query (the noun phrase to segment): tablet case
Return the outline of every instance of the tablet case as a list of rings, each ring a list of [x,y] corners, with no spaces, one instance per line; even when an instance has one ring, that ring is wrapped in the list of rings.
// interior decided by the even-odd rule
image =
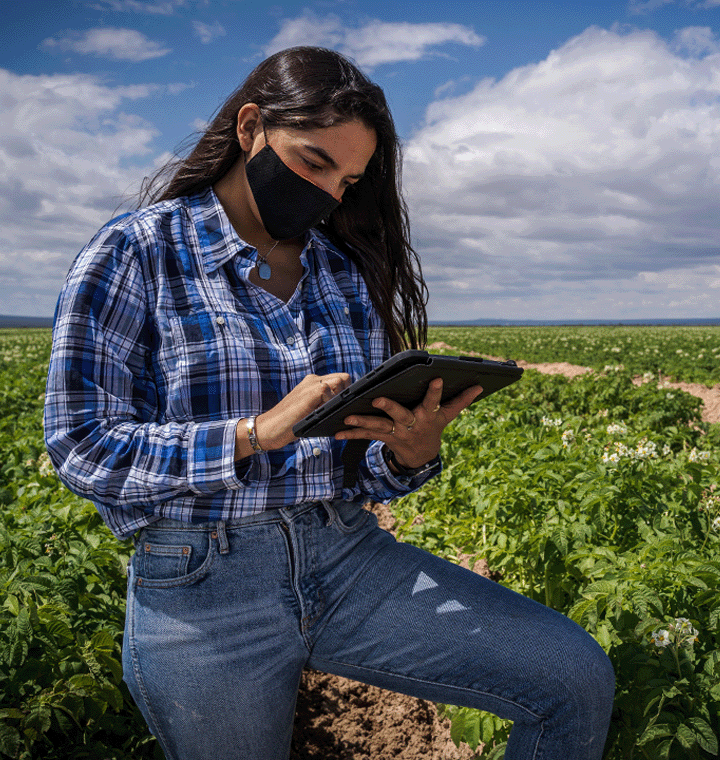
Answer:
[[[499,362],[478,357],[434,355],[422,350],[408,350],[397,354],[355,382],[295,425],[292,430],[297,437],[318,436],[332,436],[345,428],[344,419],[351,414],[387,417],[385,413],[372,406],[372,400],[381,396],[390,398],[410,409],[418,405],[424,397],[429,384],[434,378],[443,377],[442,403],[447,402],[472,385],[481,385],[484,389],[475,402],[520,379],[524,371],[513,360]]]

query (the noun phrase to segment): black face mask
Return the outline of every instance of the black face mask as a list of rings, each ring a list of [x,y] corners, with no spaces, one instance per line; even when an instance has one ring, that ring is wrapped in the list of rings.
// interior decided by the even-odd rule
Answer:
[[[287,167],[271,147],[266,144],[246,165],[246,176],[263,224],[269,235],[276,240],[284,240],[299,236],[330,214],[340,204],[334,197]]]

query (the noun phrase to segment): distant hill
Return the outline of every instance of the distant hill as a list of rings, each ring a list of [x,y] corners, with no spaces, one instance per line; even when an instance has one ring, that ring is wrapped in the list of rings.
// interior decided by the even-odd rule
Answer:
[[[532,320],[517,320],[483,319],[464,321],[431,321],[430,326],[579,326],[660,325],[696,326],[720,326],[720,317],[715,318],[677,319],[598,320],[558,320],[554,321]],[[0,315],[0,328],[52,328],[53,317],[31,317]]]
[[[34,317],[14,316],[0,315],[0,328],[50,328],[53,324],[53,317]]]

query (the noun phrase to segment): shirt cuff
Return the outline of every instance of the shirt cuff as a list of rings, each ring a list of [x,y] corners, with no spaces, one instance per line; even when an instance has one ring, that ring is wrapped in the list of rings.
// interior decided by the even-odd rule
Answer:
[[[239,418],[234,420],[200,423],[192,427],[188,439],[188,455],[187,476],[190,490],[198,494],[211,494],[224,489],[237,489],[244,486],[237,476],[235,461],[236,430]]]
[[[413,476],[404,476],[393,472],[386,461],[382,451],[384,444],[380,441],[374,441],[367,450],[367,463],[370,471],[376,474],[390,489],[399,495],[403,495],[419,489],[424,483],[442,471],[442,463],[439,455],[419,469]]]

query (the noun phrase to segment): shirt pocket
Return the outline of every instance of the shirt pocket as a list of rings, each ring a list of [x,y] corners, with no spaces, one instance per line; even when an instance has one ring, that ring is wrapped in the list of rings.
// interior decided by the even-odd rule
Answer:
[[[257,361],[259,341],[245,320],[240,315],[224,312],[194,312],[187,315],[173,316],[168,319],[166,336],[162,349],[162,361],[167,387],[165,417],[169,420],[201,422],[247,415],[259,411],[259,403],[263,390],[263,384]]]
[[[334,372],[347,372],[354,381],[369,371],[369,327],[366,313],[360,302],[342,300],[328,304],[322,310],[318,309],[307,327],[308,346],[314,370],[318,375]]]

